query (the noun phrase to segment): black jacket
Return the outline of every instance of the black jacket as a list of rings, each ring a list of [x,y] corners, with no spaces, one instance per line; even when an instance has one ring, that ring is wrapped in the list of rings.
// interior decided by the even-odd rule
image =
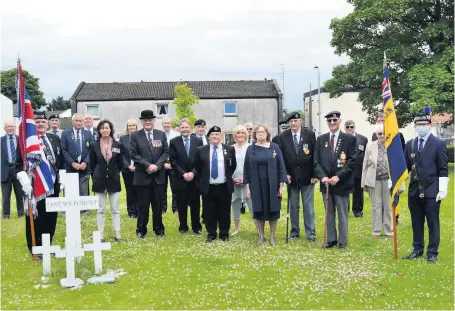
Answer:
[[[172,187],[175,189],[185,189],[189,183],[184,180],[183,174],[190,172],[196,173],[194,169],[194,157],[198,147],[203,145],[201,140],[195,136],[190,136],[189,138],[190,148],[188,157],[185,150],[184,143],[182,136],[178,136],[170,140],[169,151],[169,156],[170,160],[173,170]],[[196,181],[194,179],[190,183],[194,183]]]
[[[129,172],[133,173],[128,168],[131,164],[131,157],[129,149],[130,147],[130,135],[124,135],[119,138],[119,142],[120,142],[123,148],[123,161],[122,172]]]
[[[112,157],[108,164],[101,152],[100,141],[98,140],[92,143],[90,147],[90,165],[92,173],[92,178],[93,182],[92,189],[93,192],[113,192],[121,192],[120,176],[120,172],[123,165],[123,155],[121,143],[114,140],[112,144]]]
[[[363,162],[366,148],[366,146],[368,143],[368,139],[364,136],[357,133],[355,134],[356,142],[356,153],[357,151],[356,160],[356,165],[354,173],[354,178],[357,179],[361,179],[362,175]]]

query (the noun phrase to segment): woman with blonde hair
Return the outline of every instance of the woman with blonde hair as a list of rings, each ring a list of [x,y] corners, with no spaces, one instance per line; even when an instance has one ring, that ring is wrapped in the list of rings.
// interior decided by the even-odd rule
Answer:
[[[129,149],[130,145],[130,138],[131,134],[137,131],[137,122],[133,117],[126,121],[126,126],[124,135],[120,137],[119,142],[122,144],[124,152],[123,153],[123,161],[122,174],[125,187],[126,191],[127,207],[128,215],[131,218],[137,218],[137,208],[138,196],[136,187],[134,187],[133,182],[135,167],[130,155]]]
[[[246,204],[253,215],[251,199],[247,198],[246,191],[246,187],[243,183],[244,166],[244,162],[246,153],[248,146],[249,146],[247,142],[248,134],[246,127],[242,125],[236,126],[233,131],[233,137],[235,142],[234,146],[235,150],[237,166],[234,172],[232,177],[234,182],[234,190],[231,201],[232,205],[232,210],[235,227],[235,232],[231,235],[237,235],[240,231],[240,222],[241,208]],[[253,218],[253,220],[256,225],[256,221]]]

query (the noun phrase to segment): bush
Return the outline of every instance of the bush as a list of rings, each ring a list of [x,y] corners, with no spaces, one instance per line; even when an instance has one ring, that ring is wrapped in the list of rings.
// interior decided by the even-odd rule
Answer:
[[[453,145],[451,146],[447,146],[448,152],[448,157],[449,163],[454,163],[454,147]]]

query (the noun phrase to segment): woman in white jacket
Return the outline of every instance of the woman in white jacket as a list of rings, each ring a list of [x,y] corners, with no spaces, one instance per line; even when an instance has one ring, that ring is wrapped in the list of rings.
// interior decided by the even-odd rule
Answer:
[[[372,142],[367,145],[364,158],[362,174],[361,185],[369,194],[372,205],[372,235],[374,239],[380,236],[383,228],[385,236],[393,237],[392,218],[392,210],[390,206],[390,199],[391,201],[389,174],[387,156],[387,152],[385,146],[385,140],[383,124],[376,124],[376,133],[378,137],[378,140]]]

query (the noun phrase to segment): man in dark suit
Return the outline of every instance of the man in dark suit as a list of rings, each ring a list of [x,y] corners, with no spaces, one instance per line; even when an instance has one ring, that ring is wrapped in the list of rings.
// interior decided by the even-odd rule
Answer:
[[[60,192],[59,173],[59,169],[62,169],[64,165],[64,159],[61,147],[61,143],[60,139],[57,135],[46,133],[48,126],[48,120],[45,111],[34,111],[34,115],[37,135],[39,139],[45,155],[49,162],[52,170],[55,175],[54,190],[53,194],[47,197],[58,197]],[[50,234],[50,239],[51,243],[55,233],[58,213],[56,212],[46,212],[46,205],[44,199],[37,202],[38,215],[34,220],[34,229],[36,246],[42,246],[42,234]],[[32,252],[32,239],[29,215],[25,217],[26,225],[26,239],[28,248],[31,254]],[[22,156],[18,156],[18,169],[19,171],[23,170]]]
[[[191,130],[190,121],[183,118],[180,122],[180,130],[181,136],[170,139],[169,152],[169,156],[172,167],[174,173],[172,181],[172,186],[175,190],[177,197],[179,223],[180,221],[179,232],[184,234],[189,230],[187,222],[188,208],[188,202],[190,206],[191,224],[193,232],[197,234],[202,234],[202,227],[200,221],[200,194],[194,179],[195,174],[194,163],[194,156],[198,147],[202,146],[202,141],[194,136],[190,136]]]
[[[357,142],[356,145],[356,166],[354,172],[354,190],[352,204],[352,209],[353,213],[356,218],[362,218],[363,216],[364,194],[361,185],[362,172],[363,162],[366,146],[369,140],[364,136],[356,132],[355,122],[353,120],[349,120],[345,122],[345,129],[346,133],[350,134],[356,137]]]
[[[90,132],[82,128],[83,126],[83,118],[82,114],[77,113],[72,116],[73,128],[63,131],[61,138],[61,147],[65,162],[65,168],[67,173],[79,173],[79,190],[80,196],[89,196],[89,190],[88,192],[90,174],[89,161],[89,157],[90,145],[92,141],[92,136]],[[86,214],[88,212],[81,212],[82,214]]]
[[[331,111],[325,117],[329,126],[330,132],[322,135],[317,138],[314,162],[314,173],[321,182],[320,189],[322,194],[327,215],[326,226],[327,224],[327,242],[323,247],[330,248],[338,244],[340,249],[346,248],[348,237],[348,213],[349,195],[354,191],[354,174],[356,155],[356,140],[353,136],[340,131],[341,113],[337,111]],[[338,215],[338,226],[339,234],[337,239],[337,234],[335,220],[335,210]],[[328,202],[326,202],[326,191],[329,191],[328,198]]]
[[[286,121],[282,121],[280,122],[279,123],[279,134],[275,135],[272,140],[272,142],[276,143],[276,144],[280,145],[279,140],[279,138],[280,134],[289,129],[291,129]]]
[[[14,187],[18,217],[24,216],[24,205],[23,198],[24,196],[21,184],[17,178],[16,169],[16,159],[19,151],[18,136],[15,135],[16,127],[14,121],[6,121],[4,128],[6,135],[1,137],[1,178],[2,200],[2,209],[3,219],[9,219],[11,206],[10,203],[12,190]]]
[[[203,145],[205,145],[209,144],[209,140],[208,135],[205,134],[206,126],[206,122],[202,119],[197,119],[194,124],[195,132],[190,135],[195,136],[198,138],[202,140]]]
[[[299,112],[291,112],[286,119],[290,127],[290,131],[286,131],[280,134],[279,139],[279,145],[282,152],[286,168],[289,187],[289,196],[291,227],[290,238],[296,238],[300,237],[299,217],[299,197],[301,196],[303,210],[305,231],[308,241],[315,242],[315,223],[314,200],[314,185],[317,181],[313,173],[313,159],[316,141],[315,133],[307,129],[303,129],[301,116]]]
[[[402,258],[405,259],[414,259],[423,256],[424,250],[424,228],[425,220],[427,221],[429,232],[429,243],[427,249],[427,261],[430,263],[437,263],[438,251],[440,240],[440,228],[439,213],[441,200],[446,198],[449,179],[448,174],[448,154],[445,141],[436,137],[431,134],[431,116],[423,113],[418,113],[413,120],[418,134],[416,138],[407,142],[405,152],[405,159],[408,170],[411,172],[409,189],[408,190],[408,204],[411,215],[413,234],[413,252],[409,255]]]
[[[130,148],[130,154],[135,166],[133,184],[137,187],[139,200],[138,203],[137,227],[136,232],[138,238],[144,238],[147,233],[147,226],[149,219],[149,208],[152,204],[152,212],[153,230],[157,236],[164,237],[165,233],[165,228],[162,219],[161,200],[164,189],[165,181],[165,170],[164,165],[169,157],[166,137],[164,132],[159,130],[154,129],[155,116],[152,110],[143,110],[140,118],[143,129],[135,132],[131,135]]]
[[[210,144],[204,146],[198,147],[194,157],[194,162],[196,173],[196,183],[203,196],[203,214],[208,234],[206,243],[210,243],[217,238],[217,226],[219,229],[219,238],[224,241],[229,241],[230,217],[230,210],[232,194],[234,190],[232,175],[236,168],[235,147],[221,143],[221,129],[217,126],[213,126],[208,132]]]

